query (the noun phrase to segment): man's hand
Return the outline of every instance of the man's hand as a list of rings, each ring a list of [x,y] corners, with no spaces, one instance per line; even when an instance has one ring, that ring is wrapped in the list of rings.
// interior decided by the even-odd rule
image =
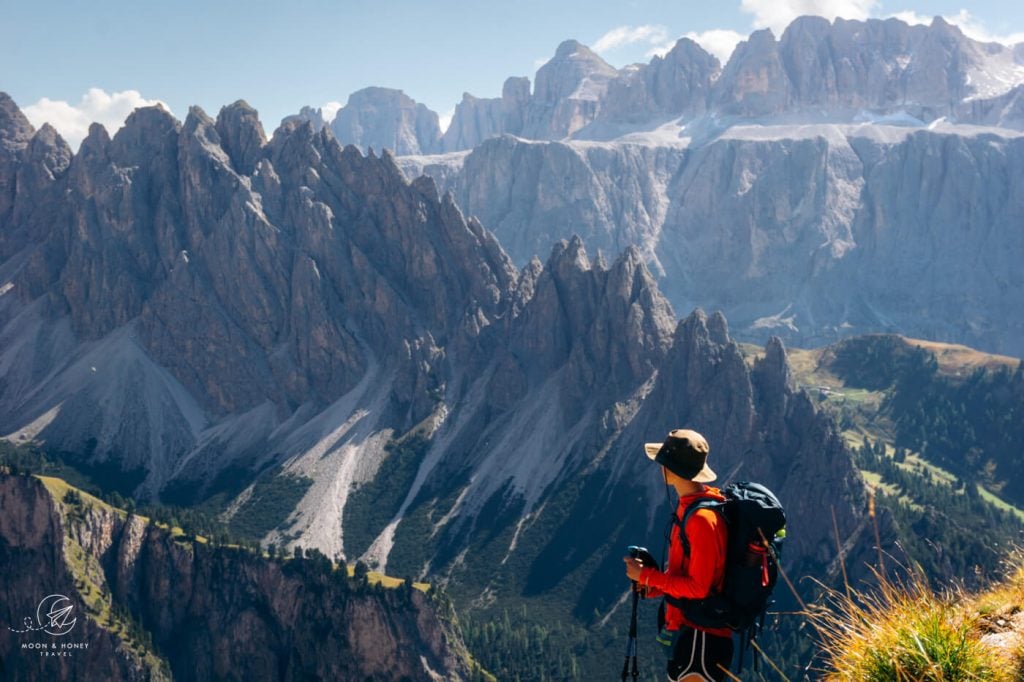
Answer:
[[[639,581],[643,565],[640,561],[631,557],[627,556],[623,558],[626,565],[626,574],[629,580],[636,582]]]

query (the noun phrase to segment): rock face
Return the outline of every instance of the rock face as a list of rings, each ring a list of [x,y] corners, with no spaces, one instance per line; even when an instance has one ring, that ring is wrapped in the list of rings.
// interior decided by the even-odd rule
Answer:
[[[468,93],[464,93],[462,102],[457,105],[451,123],[442,140],[442,151],[447,152],[471,149],[487,139],[504,134],[518,135],[522,134],[526,115],[530,100],[530,83],[528,78],[511,77],[505,81],[501,98],[483,99],[476,98]]]
[[[490,140],[450,165],[421,165],[400,160],[408,174],[429,173],[467,210],[491,228],[520,266],[553,241],[580,233],[589,248],[612,254],[635,244],[659,277],[659,285],[677,309],[708,307],[725,311],[741,338],[763,341],[775,333],[794,345],[815,346],[855,332],[890,331],[960,343],[1013,355],[1024,355],[1024,283],[1014,262],[1024,255],[1024,242],[1018,226],[1024,218],[1024,205],[1017,189],[1024,174],[1024,138],[1013,132],[942,127],[926,130],[879,126],[807,125],[768,132],[760,128],[736,127],[708,139],[677,143],[626,138],[612,143],[527,142],[508,137]]]
[[[458,204],[469,214],[476,216],[496,235],[515,262],[522,266],[536,254],[546,254],[554,242],[580,235],[593,253],[599,250],[614,257],[633,244],[651,261],[668,205],[667,188],[687,154],[681,146],[654,147],[640,144],[606,145],[577,144],[568,142],[528,143],[506,136],[485,141],[453,167],[446,168],[415,165],[411,160],[398,160],[409,176],[425,172],[434,177],[442,188],[452,191]]]
[[[836,20],[833,24],[820,17],[800,17],[787,28],[778,43],[768,30],[756,32],[737,48],[715,86],[715,102],[723,113],[744,116],[763,116],[804,109],[892,111],[899,108],[924,121],[953,114],[964,99],[993,97],[1023,75],[1011,49],[995,44],[983,44],[966,38],[959,29],[937,17],[930,26],[910,26],[896,19],[859,21]]]
[[[399,90],[376,87],[369,87],[351,94],[345,106],[338,111],[330,126],[335,135],[342,144],[353,144],[365,153],[371,147],[379,153],[385,149],[399,155],[429,154],[440,150],[441,133],[437,114],[421,104],[417,103]]]
[[[0,620],[18,627],[26,616],[34,617],[39,600],[49,594],[65,595],[73,606],[74,627],[64,635],[0,630],[0,668],[11,679],[195,680],[217,678],[280,680],[319,679],[468,679],[470,672],[462,639],[439,605],[415,589],[375,590],[355,583],[324,559],[268,560],[246,551],[172,538],[169,532],[88,498],[74,505],[57,500],[33,477],[0,475],[0,552],[6,568],[0,582]],[[26,643],[89,644],[62,658],[45,658],[19,647]]]
[[[609,83],[602,110],[597,117],[601,122],[637,124],[680,116],[691,118],[703,114],[714,82],[720,74],[720,62],[691,40],[683,38],[663,57],[655,56],[649,64],[626,69]]]
[[[536,74],[534,90],[531,96],[529,78],[508,78],[504,84],[501,98],[477,99],[466,93],[458,106],[442,142],[444,152],[472,149],[489,138],[507,134],[534,139],[562,139],[586,127],[598,116],[606,91],[620,73],[588,48],[573,39],[559,45],[553,58],[540,67]]]
[[[617,75],[617,71],[588,48],[574,40],[568,40],[559,45],[554,57],[537,70],[533,94],[526,115],[523,132],[524,137],[536,139],[560,139],[584,127],[596,117],[600,101],[607,89],[609,82]]]

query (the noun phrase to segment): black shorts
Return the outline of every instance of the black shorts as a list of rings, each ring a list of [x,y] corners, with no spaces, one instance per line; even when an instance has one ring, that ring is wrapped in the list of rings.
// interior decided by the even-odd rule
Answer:
[[[669,660],[667,668],[668,677],[671,682],[695,673],[702,675],[704,679],[719,682],[729,679],[722,668],[728,670],[731,664],[733,652],[733,638],[712,635],[702,631],[684,627],[676,639],[673,658]]]

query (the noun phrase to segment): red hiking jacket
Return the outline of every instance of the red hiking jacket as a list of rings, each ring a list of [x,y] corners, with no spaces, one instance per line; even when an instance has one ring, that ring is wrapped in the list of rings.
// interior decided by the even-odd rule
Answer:
[[[685,556],[679,525],[674,523],[672,527],[667,566],[664,572],[648,567],[642,570],[639,581],[640,585],[649,587],[648,596],[654,597],[667,594],[677,598],[699,599],[722,589],[724,580],[727,538],[727,528],[724,520],[719,513],[709,509],[700,509],[691,516],[686,525],[685,531],[691,550],[689,558]],[[732,635],[730,628],[701,628],[690,622],[679,608],[665,603],[666,628],[676,630],[684,626],[704,631],[714,635],[728,637]],[[705,486],[704,491],[681,497],[676,513],[680,520],[688,506],[695,501],[704,497],[720,501],[725,499],[717,488]]]

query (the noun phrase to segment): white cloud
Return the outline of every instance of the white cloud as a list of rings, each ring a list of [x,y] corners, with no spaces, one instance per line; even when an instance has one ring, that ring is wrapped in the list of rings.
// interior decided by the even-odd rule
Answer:
[[[446,132],[448,129],[454,116],[455,110],[456,109],[452,108],[440,114],[439,115],[439,123],[442,134]]]
[[[625,25],[612,29],[596,40],[591,49],[598,53],[603,53],[610,50],[638,43],[644,43],[654,46],[665,43],[668,38],[668,31],[664,26],[656,25],[631,26]]]
[[[329,124],[333,121],[338,111],[344,106],[341,102],[335,101],[331,101],[323,104],[319,107],[320,109],[321,115],[324,121]]]
[[[741,0],[741,11],[753,15],[753,24],[755,29],[770,28],[778,39],[784,30],[795,18],[805,15],[814,15],[833,20],[837,17],[862,20],[871,17],[878,4],[878,0]]]
[[[1024,42],[1024,31],[1010,34],[997,34],[988,30],[978,18],[974,16],[966,9],[962,9],[955,15],[942,15],[948,23],[958,26],[965,35],[975,40],[983,42],[995,42],[1007,45],[1013,45]],[[889,17],[898,19],[910,24],[922,24],[927,25],[932,23],[934,17],[920,14],[912,10],[906,10],[888,15]]]
[[[90,123],[99,122],[112,134],[120,128],[129,114],[137,108],[146,106],[159,105],[170,111],[169,107],[163,101],[144,99],[138,91],[131,90],[109,93],[99,88],[90,88],[77,104],[73,105],[63,100],[51,100],[45,97],[34,103],[23,108],[23,113],[36,128],[47,122],[54,127],[73,149],[77,149],[81,142],[87,134]]]

